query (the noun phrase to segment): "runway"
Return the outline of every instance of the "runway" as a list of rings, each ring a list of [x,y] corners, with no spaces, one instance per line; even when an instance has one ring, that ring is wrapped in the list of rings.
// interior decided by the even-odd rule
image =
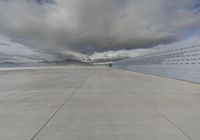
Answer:
[[[123,71],[104,67],[67,67],[61,66],[59,67],[51,67],[31,69],[3,70],[0,71],[0,140],[200,140],[200,85],[182,81],[159,77],[132,72]]]

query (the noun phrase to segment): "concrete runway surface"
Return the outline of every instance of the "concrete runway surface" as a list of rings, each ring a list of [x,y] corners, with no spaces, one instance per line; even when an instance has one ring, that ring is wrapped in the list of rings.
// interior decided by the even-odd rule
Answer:
[[[200,85],[187,82],[170,79],[137,73],[118,70],[101,67],[51,67],[44,68],[17,70],[0,70],[0,140],[200,140]]]

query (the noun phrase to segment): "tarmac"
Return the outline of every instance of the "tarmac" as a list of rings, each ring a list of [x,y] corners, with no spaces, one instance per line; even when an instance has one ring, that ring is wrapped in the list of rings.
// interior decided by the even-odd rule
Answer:
[[[104,67],[68,67],[61,66],[57,67],[53,67],[35,68],[0,70],[0,140],[200,140],[200,84],[197,84],[171,79],[120,70]]]

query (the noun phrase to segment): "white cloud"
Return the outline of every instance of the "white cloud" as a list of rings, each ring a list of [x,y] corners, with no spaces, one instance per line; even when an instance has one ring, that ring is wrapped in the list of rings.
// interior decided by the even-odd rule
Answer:
[[[53,57],[49,55],[41,53],[35,51],[31,48],[24,45],[23,44],[15,43],[11,41],[7,38],[1,35],[0,36],[0,63],[9,62],[16,62],[20,63],[33,62],[39,62],[45,60],[49,60],[53,59]]]
[[[99,53],[97,52],[93,53],[90,57],[89,55],[90,60],[94,61],[92,62],[105,61],[114,61],[127,58],[141,56],[141,55],[145,55],[145,54],[153,52],[153,50],[151,49],[135,49],[131,50],[126,50],[110,51],[103,52]]]
[[[31,47],[31,50],[35,52],[42,52],[45,54],[53,55],[58,59],[70,55],[81,57],[89,55],[95,52],[99,52],[99,53],[107,51],[119,53],[119,50],[126,50],[142,48],[149,48],[158,45],[171,43],[188,35],[188,32],[199,30],[200,24],[200,15],[198,6],[199,0],[151,0],[151,2],[148,0],[53,0],[40,0],[40,3],[36,2],[39,0],[0,0],[0,33],[10,39],[10,41],[21,45],[21,47],[14,46],[11,53],[19,53],[19,47],[22,53],[31,53],[28,50],[24,52],[22,47],[26,46]],[[2,48],[2,50],[7,48]]]
[[[200,45],[200,35],[196,36],[193,36],[186,39],[181,40],[170,44],[163,45],[159,45],[152,48],[154,51],[161,51],[164,49],[162,48],[168,49],[179,48],[183,48],[193,46]]]

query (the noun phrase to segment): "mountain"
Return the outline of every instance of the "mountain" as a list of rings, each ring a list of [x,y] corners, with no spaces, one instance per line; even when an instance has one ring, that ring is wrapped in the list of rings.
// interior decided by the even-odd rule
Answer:
[[[51,61],[45,61],[41,63],[49,63],[59,65],[81,65],[88,66],[93,65],[91,63],[83,61],[78,59],[72,58],[66,58],[66,59]]]

